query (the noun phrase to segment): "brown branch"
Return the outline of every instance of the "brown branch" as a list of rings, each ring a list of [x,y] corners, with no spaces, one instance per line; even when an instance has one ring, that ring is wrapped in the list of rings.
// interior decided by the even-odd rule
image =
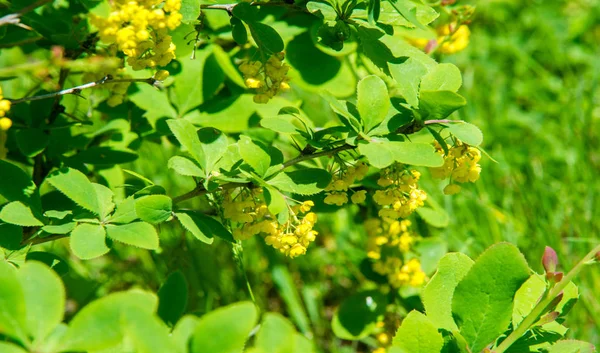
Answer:
[[[465,123],[465,121],[461,120],[439,119],[441,120],[428,120],[424,121],[424,125],[441,124],[461,123]]]
[[[70,236],[67,234],[56,234],[58,235],[53,235],[48,237],[40,238],[31,238],[27,239],[22,242],[21,241],[21,246],[31,245],[35,245],[44,243],[64,238]]]
[[[42,95],[10,100],[13,105],[25,102],[46,99],[58,97],[65,95],[72,94],[79,95],[82,90],[98,86],[105,84],[113,83],[128,82],[142,82],[154,85],[158,82],[157,80],[151,77],[151,78],[114,79],[111,75],[108,75],[103,78],[97,81],[84,84],[70,88]]]
[[[255,1],[250,3],[251,6],[280,6],[287,7],[301,11],[309,12],[306,8],[301,7],[294,4],[281,1],[266,2],[262,1]],[[231,16],[235,7],[239,3],[231,3],[229,4],[204,4],[199,7],[203,10],[222,10],[226,11]]]

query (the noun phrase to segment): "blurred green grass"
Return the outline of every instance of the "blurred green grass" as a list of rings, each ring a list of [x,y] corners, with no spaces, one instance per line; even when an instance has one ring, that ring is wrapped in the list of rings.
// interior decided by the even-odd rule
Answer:
[[[469,103],[460,113],[460,118],[480,126],[485,135],[484,148],[498,163],[487,160],[482,162],[483,170],[481,179],[474,188],[464,191],[459,197],[447,198],[445,205],[450,215],[451,225],[441,233],[450,241],[450,249],[464,251],[476,257],[485,247],[499,241],[511,241],[519,246],[534,269],[542,271],[540,261],[544,246],[548,245],[557,250],[563,270],[567,271],[600,240],[600,45],[600,1],[502,1],[478,2],[470,46],[457,56],[442,59],[457,64],[464,75],[463,94]],[[571,337],[600,343],[600,270],[590,266],[575,281],[580,285],[581,299],[568,318],[567,326],[571,328]]]

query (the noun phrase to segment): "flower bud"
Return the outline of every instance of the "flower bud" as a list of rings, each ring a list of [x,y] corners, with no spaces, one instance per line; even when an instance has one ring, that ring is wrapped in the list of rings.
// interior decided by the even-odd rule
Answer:
[[[558,259],[557,254],[553,248],[546,246],[544,252],[542,259],[542,263],[547,274],[548,273],[554,273],[556,269],[558,263]]]
[[[154,79],[159,80],[157,81],[162,81],[169,77],[170,73],[166,70],[158,70],[154,75]]]

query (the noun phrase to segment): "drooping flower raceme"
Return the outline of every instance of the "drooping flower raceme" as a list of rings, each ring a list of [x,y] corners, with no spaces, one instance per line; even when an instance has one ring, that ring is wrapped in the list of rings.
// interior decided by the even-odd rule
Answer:
[[[285,54],[281,52],[270,56],[268,60],[264,63],[260,61],[245,61],[238,66],[243,75],[247,87],[255,90],[254,102],[262,104],[266,103],[281,91],[285,91],[290,89],[289,83],[289,77],[286,75],[291,67],[283,62],[285,58]]]
[[[447,149],[449,154],[446,154],[439,143],[435,142],[435,146],[438,153],[442,154],[444,158],[444,164],[440,167],[434,168],[430,168],[433,177],[439,179],[450,179],[450,183],[444,189],[444,194],[451,195],[460,192],[461,188],[457,183],[465,183],[469,182],[474,183],[479,179],[481,171],[481,167],[478,163],[481,158],[481,152],[476,148],[464,143],[457,139],[455,145]]]
[[[381,176],[378,181],[378,185],[383,188],[374,193],[373,200],[382,207],[379,211],[379,217],[395,219],[408,217],[411,214],[419,207],[423,206],[428,195],[417,186],[421,173],[415,170],[410,170],[401,164],[395,164],[381,171]]]

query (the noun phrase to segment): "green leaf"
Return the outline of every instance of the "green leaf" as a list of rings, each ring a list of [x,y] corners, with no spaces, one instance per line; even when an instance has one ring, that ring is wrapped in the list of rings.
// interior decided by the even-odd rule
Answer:
[[[419,89],[422,77],[427,73],[427,68],[422,62],[415,58],[412,57],[402,63],[397,64],[389,63],[388,65],[391,75],[398,84],[397,89],[404,99],[413,107],[419,107]]]
[[[115,224],[121,224],[130,223],[138,219],[138,217],[135,208],[136,201],[133,197],[129,197],[117,205],[116,210],[108,219],[108,222]]]
[[[239,3],[234,7],[232,12],[234,16],[241,20],[245,22],[254,22],[258,13],[258,9],[249,3],[245,3],[241,2],[243,3]]]
[[[179,319],[185,312],[187,306],[188,296],[188,286],[185,277],[181,271],[176,271],[169,275],[165,282],[161,286],[158,292],[159,304],[157,314],[162,320],[170,326],[174,326]]]
[[[115,205],[113,201],[114,194],[111,189],[105,186],[96,183],[92,183],[92,185],[95,189],[98,201],[99,208],[100,214],[99,214],[101,219],[104,220],[109,214],[113,212]]]
[[[199,164],[202,169],[205,170],[206,164],[206,158],[200,140],[198,136],[196,127],[185,119],[173,119],[166,121],[169,127],[184,150],[188,152]]]
[[[306,333],[310,332],[310,323],[304,306],[300,298],[297,287],[287,267],[282,265],[277,265],[272,268],[271,273],[273,282],[276,286],[279,294],[286,305],[287,311],[289,315],[301,332]]]
[[[192,337],[190,353],[241,353],[250,332],[256,324],[258,316],[257,311],[253,303],[249,302],[242,302],[220,308],[202,316]]]
[[[154,128],[156,127],[156,123],[159,118],[174,118],[178,116],[169,99],[165,91],[161,91],[156,88],[145,83],[136,84],[136,88],[135,92],[128,94],[128,98],[138,107],[145,111],[144,116]]]
[[[41,204],[38,191],[36,186],[29,176],[19,167],[4,160],[0,160],[0,194],[8,201],[20,201],[37,209],[41,210]]]
[[[11,343],[7,342],[0,342],[0,351],[4,353],[28,353],[27,351],[20,347]]]
[[[439,353],[444,345],[444,339],[437,329],[428,317],[418,311],[412,310],[402,322],[392,341],[392,346],[400,348],[398,352],[409,353]]]
[[[0,261],[0,333],[16,339],[24,343],[27,342],[27,336],[24,330],[27,324],[26,305],[23,299],[24,293],[15,268],[6,261]]]
[[[203,48],[196,49],[196,59],[184,58],[180,58],[181,70],[175,77],[172,87],[173,91],[173,102],[177,108],[180,118],[188,112],[205,102],[205,99],[211,96],[214,88],[207,85],[210,78],[210,73],[206,71],[209,66],[209,56],[214,52],[210,45]],[[219,66],[215,67],[219,71]]]
[[[152,314],[157,306],[157,297],[153,294],[137,290],[132,290],[124,292],[113,293],[92,302],[83,308],[70,322],[68,331],[63,339],[63,345],[61,351],[97,351],[114,347],[123,341],[126,333],[125,326],[127,317],[124,313],[131,312],[139,312],[146,313],[146,320],[153,318]]]
[[[128,163],[136,160],[138,157],[137,153],[129,149],[104,146],[94,146],[81,151],[68,159],[68,163],[80,163],[96,165],[108,165]]]
[[[145,311],[137,310],[127,310],[122,312],[122,320],[123,330],[127,338],[136,348],[135,352],[161,353],[166,352],[181,353],[176,351],[176,346],[170,336],[170,331],[168,327],[154,315]]]
[[[233,244],[235,241],[232,234],[225,227],[222,223],[215,219],[211,217],[201,213],[193,213],[193,218],[195,219],[196,223],[202,231],[207,237],[212,238],[215,236],[227,241]]]
[[[275,29],[263,23],[259,22],[252,22],[248,23],[252,37],[260,49],[264,50],[268,53],[277,53],[283,51],[284,47],[284,44],[282,39]]]
[[[173,341],[178,345],[181,352],[188,352],[191,337],[197,326],[199,319],[195,316],[190,315],[186,315],[178,321],[174,328],[172,332]]]
[[[21,248],[21,244],[23,235],[23,227],[15,225],[6,223],[0,223],[0,247],[9,250],[17,250]]]
[[[272,214],[276,215],[282,212],[287,209],[287,203],[285,199],[285,196],[276,189],[272,187],[263,187],[266,204],[267,202],[268,209]]]
[[[182,16],[182,22],[189,23],[195,21],[200,17],[201,5],[201,0],[181,0],[181,7],[179,12]]]
[[[236,17],[232,17],[230,18],[230,22],[232,29],[232,36],[234,40],[237,44],[241,46],[246,44],[248,40],[248,35],[247,30],[242,21]],[[217,47],[219,46],[214,46]]]
[[[333,111],[338,114],[344,124],[354,131],[359,132],[361,131],[361,124],[357,117],[352,114],[348,109],[349,103],[345,101],[339,101],[329,93],[325,93],[321,96],[330,103],[329,104]]]
[[[174,214],[180,222],[183,227],[199,240],[207,244],[212,244],[214,240],[212,236],[212,231],[206,235],[202,229],[206,230],[206,227],[203,223],[201,219],[197,217],[195,213],[189,212],[179,212]]]
[[[288,192],[303,195],[312,195],[320,192],[328,186],[332,177],[326,170],[318,168],[307,168],[289,172],[282,172],[266,182],[268,184],[284,192]]]
[[[337,13],[335,9],[329,4],[324,2],[314,1],[309,1],[306,5],[307,10],[311,13],[316,15],[317,14],[327,22],[330,21],[335,21],[337,18]]]
[[[284,317],[280,314],[276,313],[266,313],[261,324],[261,327],[256,337],[255,345],[254,347],[265,352],[274,353],[294,353],[295,343],[295,336],[296,332],[293,325]]]
[[[456,92],[462,86],[462,78],[460,70],[454,64],[446,63],[440,63],[432,70],[422,77],[421,82],[420,89],[424,91],[449,91]]]
[[[258,145],[253,142],[250,138],[244,135],[240,135],[240,138],[238,142],[239,152],[245,162],[253,168],[256,173],[260,176],[264,176],[269,167],[271,162],[271,158],[267,152],[262,148]]]
[[[384,120],[387,115],[391,105],[386,85],[382,79],[374,75],[370,75],[359,81],[357,89],[357,107],[364,125],[364,131],[369,131],[374,127],[378,125]]]
[[[135,210],[138,217],[143,221],[155,224],[162,223],[171,217],[173,203],[170,197],[163,195],[148,195],[136,199],[135,204]]]
[[[29,333],[34,339],[42,340],[49,334],[62,322],[65,305],[65,290],[61,280],[57,273],[42,263],[34,261],[28,261],[19,269],[19,278],[24,295],[23,299],[26,306],[26,326]]]
[[[380,292],[372,290],[373,291],[363,291],[352,295],[348,297],[343,301],[334,315],[332,323],[332,328],[335,335],[341,339],[356,340],[367,336],[375,329],[379,316],[384,314],[386,309],[387,301],[386,297]]]
[[[106,233],[104,227],[101,225],[95,224],[81,223],[73,230],[70,236],[70,248],[77,257],[84,260],[92,259],[103,255],[109,252],[110,250],[106,245]]]
[[[500,243],[488,248],[477,260],[465,277],[458,285],[454,293],[452,308],[453,315],[462,335],[469,345],[470,350],[479,352],[503,333],[508,328],[511,318],[514,296],[518,289],[529,277],[530,270],[524,257],[515,246],[507,243]]]
[[[450,123],[447,128],[452,134],[463,142],[472,146],[478,146],[482,143],[483,139],[483,135],[480,129],[476,126],[472,124],[468,123]]]
[[[295,118],[289,115],[281,115],[281,116],[269,118],[261,119],[260,123],[262,127],[281,133],[292,134],[301,132],[302,130],[295,126],[293,122]]]
[[[214,172],[215,166],[227,151],[229,142],[226,135],[220,131],[211,127],[199,129],[197,133],[202,146],[202,148],[205,154],[206,163],[204,167],[208,178],[209,173]]]
[[[392,142],[395,159],[398,162],[414,166],[438,167],[443,165],[443,158],[439,153],[435,152],[435,148],[429,143],[397,142]]]
[[[573,340],[562,340],[551,346],[547,351],[547,353],[595,353],[596,351],[595,347],[590,343],[581,341]]]
[[[0,211],[0,220],[10,224],[21,226],[27,226],[31,227],[38,226],[42,226],[45,224],[34,216],[30,208],[21,202],[15,201],[5,205]]]
[[[417,10],[416,6],[409,1],[405,0],[388,0],[389,3],[405,18],[412,24],[416,27],[423,30],[428,30],[428,28],[421,23],[417,17]]]
[[[122,225],[106,225],[106,232],[108,237],[114,240],[130,245],[145,249],[152,250],[158,249],[159,243],[158,235],[155,228],[151,224],[144,222],[136,222]]]
[[[404,61],[404,58],[400,58],[395,56],[388,45],[381,41],[385,37],[385,33],[377,27],[358,26],[357,31],[361,49],[368,59],[369,59],[380,69],[387,74],[389,74],[388,63],[400,63]]]
[[[395,162],[395,156],[392,145],[389,141],[385,140],[381,140],[372,139],[370,142],[362,141],[358,144],[358,151],[367,158],[370,164],[375,167],[381,169],[389,166]]]
[[[434,119],[445,119],[456,110],[466,105],[466,100],[461,96],[456,93],[449,91],[421,91],[420,95],[419,112],[423,120]]]
[[[471,268],[474,262],[466,255],[459,253],[449,253],[440,260],[437,271],[422,291],[422,299],[427,316],[436,327],[450,331],[459,330],[452,316],[452,300],[455,288]]]
[[[168,168],[172,169],[179,174],[186,176],[204,177],[205,175],[204,171],[200,167],[196,162],[186,157],[180,156],[174,156],[169,159],[168,164]]]
[[[221,46],[217,45],[213,45],[212,47],[214,55],[219,65],[225,74],[231,81],[239,86],[239,87],[246,88],[244,80],[242,76],[236,67],[232,63],[230,56],[223,50]],[[247,38],[246,29],[237,18],[231,16],[232,28],[232,35],[234,35],[234,41],[236,36],[241,36],[246,33],[246,42]],[[241,24],[237,25],[232,24],[238,22]],[[237,39],[241,40],[244,39],[243,37]],[[241,44],[242,46],[245,42]]]
[[[63,276],[69,272],[69,267],[64,259],[54,254],[48,252],[42,251],[32,251],[27,253],[26,261],[37,261],[45,264],[58,274],[59,276]]]
[[[434,227],[440,228],[447,227],[449,223],[450,218],[448,214],[443,207],[442,207],[430,197],[428,197],[427,202],[431,207],[419,207],[416,211],[418,214],[425,222]]]
[[[101,214],[99,203],[95,188],[85,175],[76,169],[70,168],[62,168],[50,174],[46,179],[51,185],[77,204],[78,205],[98,215]]]
[[[368,17],[369,23],[374,26],[377,22],[379,18],[381,9],[381,1],[379,0],[369,0],[367,6]]]
[[[27,129],[21,129],[17,131],[16,135],[16,139],[17,145],[19,149],[25,156],[30,157],[34,157],[39,154],[43,152],[48,145],[49,141],[49,134],[45,133],[42,129],[34,128]]]

